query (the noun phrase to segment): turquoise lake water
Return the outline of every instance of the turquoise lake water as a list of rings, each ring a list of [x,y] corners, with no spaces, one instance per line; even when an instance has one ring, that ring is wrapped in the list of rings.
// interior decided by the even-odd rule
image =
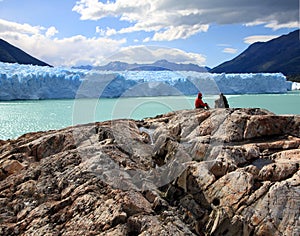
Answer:
[[[172,96],[168,97],[146,97],[128,98],[106,99],[80,99],[50,100],[0,101],[0,139],[10,139],[15,138],[27,132],[42,131],[63,128],[72,125],[100,121],[122,118],[142,119],[146,117],[151,117],[171,111],[185,109],[193,109],[195,96]],[[251,107],[254,108],[263,108],[278,114],[300,114],[300,91],[293,91],[286,94],[270,94],[248,95],[227,95],[230,107],[241,108]],[[210,107],[214,107],[214,101],[218,96],[204,96],[203,100],[208,103]]]

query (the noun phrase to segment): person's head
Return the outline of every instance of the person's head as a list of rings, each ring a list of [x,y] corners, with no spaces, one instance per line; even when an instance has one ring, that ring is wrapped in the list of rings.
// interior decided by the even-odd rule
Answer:
[[[202,93],[200,91],[198,94],[198,98],[202,98]]]

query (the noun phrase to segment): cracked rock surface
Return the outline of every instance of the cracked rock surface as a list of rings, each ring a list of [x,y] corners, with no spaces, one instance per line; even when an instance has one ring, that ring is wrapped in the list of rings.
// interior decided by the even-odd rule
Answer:
[[[55,131],[28,133],[14,140],[0,140],[0,235],[192,235],[300,235],[300,116],[278,116],[265,110],[257,109],[213,109],[209,110],[182,110],[138,121],[125,119],[74,126]]]

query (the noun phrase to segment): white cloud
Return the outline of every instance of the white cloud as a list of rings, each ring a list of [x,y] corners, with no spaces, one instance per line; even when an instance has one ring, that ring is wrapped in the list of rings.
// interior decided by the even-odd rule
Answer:
[[[143,41],[143,43],[146,43],[151,41],[151,38],[150,37],[146,37]]]
[[[160,1],[158,0],[147,0],[143,1],[137,0],[130,1],[124,0],[118,0],[114,2],[103,3],[96,0],[81,0],[74,6],[73,10],[81,14],[81,19],[88,20],[98,20],[105,17],[112,16],[117,17],[121,20],[130,22],[132,25],[115,32],[121,34],[136,32],[138,31],[155,32],[155,35],[151,38],[147,39],[147,41],[169,41],[182,38],[185,39],[199,32],[207,31],[209,25],[205,24],[196,24],[199,11],[194,9],[185,9],[170,11],[167,9],[159,9]]]
[[[32,26],[28,24],[21,24],[13,22],[0,19],[0,32],[6,32],[4,31],[13,32],[17,32],[31,35],[40,34],[44,29],[43,27],[39,26]]]
[[[101,36],[105,36],[105,30],[101,28],[98,26],[96,28],[96,33],[97,33]]]
[[[204,65],[206,60],[206,59],[203,55],[195,53],[189,53],[182,50],[171,48],[162,47],[154,46],[146,46],[140,45],[142,46],[132,46],[124,48],[117,53],[107,58],[107,61],[121,61],[131,63],[152,63],[158,60],[165,59],[171,62],[182,63],[194,63],[200,65]]]
[[[50,26],[52,27],[48,28],[45,35],[46,35],[46,37],[50,38],[54,36],[54,35],[58,33],[58,31],[54,26]]]
[[[236,0],[219,1],[203,0],[191,0],[187,1],[177,0],[130,0],[122,0],[108,1],[104,3],[97,0],[81,0],[76,2],[73,10],[81,15],[81,20],[99,20],[103,18],[111,16],[130,23],[130,26],[115,32],[120,34],[140,31],[153,32],[154,36],[150,39],[156,41],[160,41],[164,40],[168,41],[181,38],[184,39],[198,33],[207,31],[209,25],[214,23],[219,24],[243,24],[247,26],[253,26],[258,24],[262,24],[275,30],[282,28],[298,27],[299,23],[299,1],[291,0],[280,1],[268,0],[239,1],[238,5]]]
[[[183,25],[181,26],[174,27],[172,26],[170,27],[164,31],[155,33],[152,40],[155,41],[169,41],[179,39],[186,39],[193,35],[198,33],[199,32],[207,32],[207,31],[209,27],[208,25],[195,25],[191,26],[187,25]]]
[[[222,44],[217,44],[217,46],[222,47],[230,47],[232,45],[228,44],[224,44],[220,43]]]
[[[270,29],[276,30],[284,28],[299,28],[299,21],[291,21],[287,23],[280,23],[277,21],[276,20],[268,22],[259,20],[251,22],[250,23],[246,23],[245,26],[249,26],[250,27],[252,26],[263,25],[267,28],[272,28]]]
[[[96,28],[96,33],[98,33],[102,36],[106,36],[109,37],[118,33],[117,32],[116,30],[109,27],[106,27],[106,29],[103,29],[98,26]]]
[[[272,21],[274,22],[271,22],[265,25],[265,27],[269,28],[273,28],[271,29],[276,30],[284,28],[299,28],[299,22],[295,21],[293,22],[283,23],[281,24],[276,21]]]
[[[77,35],[72,37],[60,39],[56,38],[52,39],[51,37],[55,35],[58,31],[54,26],[47,28],[36,26],[31,26],[27,24],[18,24],[18,23],[0,20],[0,37],[15,46],[35,57],[46,62],[47,63],[56,66],[64,65],[69,66],[79,64],[83,61],[90,64],[99,64],[108,56],[114,53],[121,48],[121,47],[126,41],[125,39],[115,40],[107,38],[88,38],[81,35]]]
[[[142,18],[144,16],[137,14],[144,10],[150,10],[151,6],[151,2],[147,0],[146,1],[134,0],[129,1],[127,0],[118,0],[114,2],[107,1],[105,4],[100,1],[96,0],[81,0],[76,2],[76,4],[72,10],[80,14],[82,20],[98,20],[105,17],[110,16],[116,16],[114,17],[121,16],[125,20],[130,21],[134,21],[138,18]]]
[[[254,35],[252,36],[251,36],[244,38],[244,42],[248,44],[252,44],[256,42],[266,42],[275,38],[279,37],[279,35]]]
[[[58,31],[54,26],[47,28],[33,26],[0,20],[0,37],[17,47],[23,50],[33,56],[55,66],[59,66],[63,65],[68,66],[87,64],[97,65],[107,63],[113,60],[118,60],[130,62],[151,63],[158,60],[165,59],[172,62],[183,63],[193,63],[205,65],[205,56],[195,53],[188,53],[178,49],[157,47],[153,46],[151,47],[141,46],[121,47],[126,43],[126,39],[114,40],[106,37],[90,38],[80,35],[62,39],[56,38],[52,38]],[[105,35],[113,34],[115,30],[108,28],[104,31],[98,27],[96,31]]]
[[[223,51],[225,53],[232,54],[236,54],[238,50],[234,48],[224,48]]]
[[[259,25],[263,25],[267,23],[264,21],[258,20],[254,20],[256,21],[249,22],[244,24],[245,26],[250,27]]]

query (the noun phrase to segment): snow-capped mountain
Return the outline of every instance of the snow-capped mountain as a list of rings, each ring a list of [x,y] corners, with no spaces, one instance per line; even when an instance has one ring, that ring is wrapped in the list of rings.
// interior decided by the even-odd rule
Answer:
[[[159,60],[153,63],[143,64],[134,63],[132,64],[124,62],[118,61],[114,61],[107,64],[103,66],[98,66],[94,67],[89,65],[85,66],[73,67],[76,69],[85,69],[92,70],[90,69],[105,71],[123,71],[127,70],[134,71],[162,71],[166,70],[171,71],[189,71],[204,72],[208,72],[211,68],[195,65],[197,64],[188,63],[190,64],[178,63],[170,62],[166,60]]]

